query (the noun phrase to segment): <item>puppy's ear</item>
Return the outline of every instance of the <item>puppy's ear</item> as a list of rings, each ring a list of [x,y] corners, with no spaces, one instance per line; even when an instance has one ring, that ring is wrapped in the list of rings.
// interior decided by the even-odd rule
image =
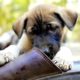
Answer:
[[[55,14],[58,18],[59,16],[59,20],[61,18],[66,26],[70,29],[68,30],[72,30],[73,29],[75,24],[77,20],[78,15],[76,15],[78,14],[70,10],[62,9],[64,8],[60,8],[56,10],[55,9]]]
[[[21,37],[22,34],[24,29],[25,29],[27,25],[27,20],[29,19],[25,18],[27,19],[24,19],[23,18],[18,20],[13,24],[13,27],[12,27],[14,31],[17,35],[19,37]]]

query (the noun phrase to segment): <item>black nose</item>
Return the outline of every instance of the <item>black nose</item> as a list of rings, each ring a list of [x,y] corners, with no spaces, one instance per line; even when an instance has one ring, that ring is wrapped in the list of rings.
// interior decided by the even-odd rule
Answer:
[[[50,45],[47,46],[42,48],[42,51],[51,59],[53,59],[54,54],[53,49],[54,48]]]
[[[52,52],[48,52],[44,51],[45,54],[52,60],[54,56],[54,53]]]
[[[43,50],[43,52],[47,52],[48,53],[49,52],[49,48],[45,47],[41,50]]]

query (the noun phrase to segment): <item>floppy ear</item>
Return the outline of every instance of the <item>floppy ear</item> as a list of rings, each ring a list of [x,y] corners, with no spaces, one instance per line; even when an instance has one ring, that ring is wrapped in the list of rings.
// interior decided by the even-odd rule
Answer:
[[[55,15],[59,16],[63,21],[66,26],[67,26],[69,30],[72,30],[73,29],[75,24],[77,20],[78,15],[76,15],[78,14],[70,10],[67,10],[63,8],[58,8],[60,9],[55,10]]]
[[[22,37],[21,36],[24,30],[27,25],[27,21],[28,19],[26,17],[22,16],[21,18],[16,21],[13,25],[13,27],[12,27],[14,31],[18,36],[18,37]]]

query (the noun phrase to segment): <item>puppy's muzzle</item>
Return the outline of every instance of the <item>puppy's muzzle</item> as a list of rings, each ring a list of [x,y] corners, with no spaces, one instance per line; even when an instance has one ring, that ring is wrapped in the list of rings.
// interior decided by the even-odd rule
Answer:
[[[60,46],[60,39],[59,35],[55,35],[51,33],[49,33],[45,35],[40,35],[36,36],[38,35],[33,36],[33,47],[37,47],[41,49],[43,53],[44,52],[49,58],[50,56],[50,59],[52,59],[58,51]]]
[[[44,47],[45,46],[41,47],[41,50],[49,57],[51,58],[49,59],[53,59],[53,58],[56,54],[59,49],[60,45],[59,47],[59,44],[55,43],[53,44],[49,44]]]

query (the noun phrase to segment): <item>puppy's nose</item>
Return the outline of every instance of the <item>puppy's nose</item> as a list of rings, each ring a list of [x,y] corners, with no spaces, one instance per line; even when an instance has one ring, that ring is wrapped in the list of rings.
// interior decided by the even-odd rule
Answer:
[[[43,48],[42,51],[51,59],[53,59],[53,52],[51,52],[49,48],[45,47],[47,48]]]
[[[43,46],[42,51],[45,53],[49,53],[50,52],[49,49],[50,48],[44,47]]]

